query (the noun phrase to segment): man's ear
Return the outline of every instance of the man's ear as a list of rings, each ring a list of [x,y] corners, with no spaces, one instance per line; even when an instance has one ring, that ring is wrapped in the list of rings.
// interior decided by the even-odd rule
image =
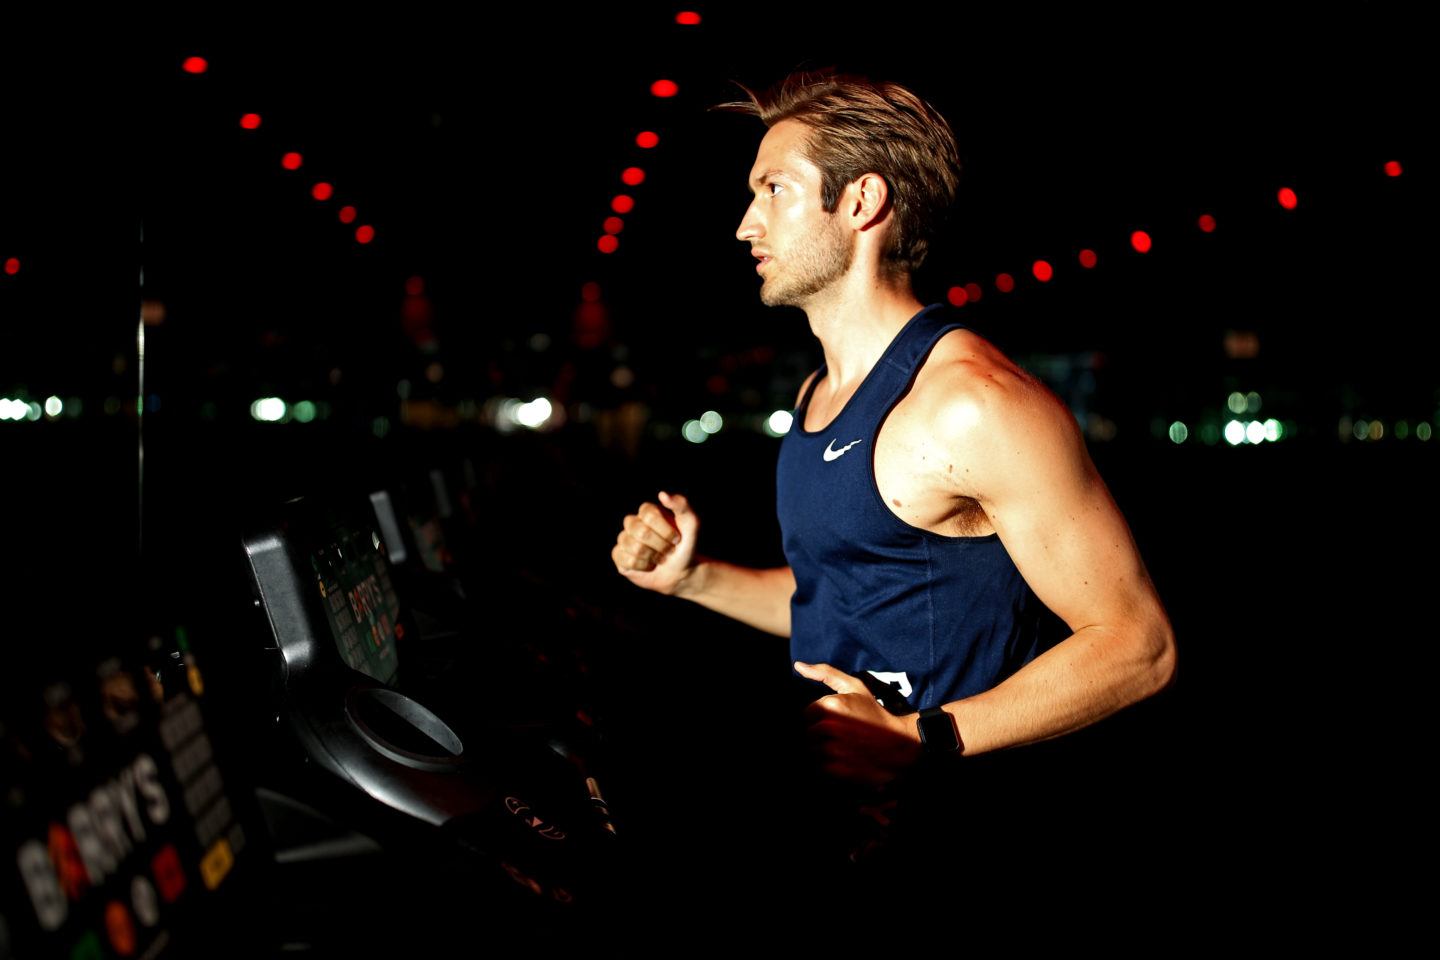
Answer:
[[[870,172],[862,175],[847,185],[843,201],[843,208],[848,216],[858,220],[857,226],[861,229],[865,229],[879,221],[888,210],[890,197],[888,185],[882,176],[876,173]]]

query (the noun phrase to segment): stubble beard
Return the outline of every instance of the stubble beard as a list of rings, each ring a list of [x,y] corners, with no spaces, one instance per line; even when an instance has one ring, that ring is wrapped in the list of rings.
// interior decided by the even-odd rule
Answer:
[[[761,302],[768,306],[795,306],[803,308],[811,299],[845,276],[853,263],[854,247],[836,216],[832,214],[826,221],[826,225],[818,234],[814,243],[801,248],[789,258],[790,262],[780,266],[790,272],[787,278],[783,273],[772,280],[767,278],[761,289]]]

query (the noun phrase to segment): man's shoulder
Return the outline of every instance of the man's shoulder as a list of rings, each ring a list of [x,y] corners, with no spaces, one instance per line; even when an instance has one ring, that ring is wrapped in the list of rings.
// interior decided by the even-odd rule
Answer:
[[[942,336],[916,377],[912,391],[912,425],[970,467],[972,483],[985,485],[994,480],[993,470],[1030,469],[1038,462],[1070,456],[1085,444],[1073,413],[1043,382],[973,330],[953,330]]]
[[[929,422],[944,435],[960,436],[982,426],[989,430],[1028,417],[1053,415],[1064,406],[1045,385],[983,336],[968,328],[958,328],[940,337],[917,375],[912,394]]]
[[[1033,489],[1036,478],[1083,460],[1085,446],[1082,431],[1069,407],[1036,377],[973,331],[955,330],[943,336],[917,378],[913,392],[917,394],[917,424],[957,462],[965,462],[965,493],[984,502],[1003,490]]]

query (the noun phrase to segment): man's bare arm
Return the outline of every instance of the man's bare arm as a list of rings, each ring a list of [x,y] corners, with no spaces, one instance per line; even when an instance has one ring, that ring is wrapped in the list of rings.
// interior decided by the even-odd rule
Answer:
[[[758,569],[745,567],[693,553],[699,522],[685,497],[661,492],[662,509],[654,504],[643,504],[636,514],[627,516],[611,556],[620,572],[637,585],[671,595],[682,597],[768,633],[789,638],[791,631],[790,602],[797,585],[791,567]],[[797,409],[815,373],[803,382],[795,400]]]
[[[768,633],[789,638],[791,630],[791,597],[797,588],[791,567],[759,569],[745,567],[710,558],[701,557],[688,577],[677,586],[674,595],[688,599]]]
[[[1072,413],[1034,378],[957,376],[938,421],[941,434],[971,466],[972,495],[982,506],[1019,571],[1042,602],[1064,620],[1074,633],[991,690],[944,706],[955,718],[967,755],[1045,740],[1083,728],[1168,686],[1176,670],[1176,647],[1173,629],[1146,570],[1128,526],[1090,458]]]
[[[783,637],[790,636],[790,602],[796,584],[790,567],[753,569],[695,554],[699,520],[684,495],[660,492],[660,505],[645,502],[635,513],[626,517],[611,556],[619,572],[638,586],[668,595],[683,597],[763,631]]]
[[[1079,730],[1161,690],[1169,683],[1151,678],[1173,676],[1174,640],[1168,626],[1136,623],[1108,628],[1093,624],[1082,628],[991,690],[943,705],[945,710],[954,715],[966,756],[1031,743]]]

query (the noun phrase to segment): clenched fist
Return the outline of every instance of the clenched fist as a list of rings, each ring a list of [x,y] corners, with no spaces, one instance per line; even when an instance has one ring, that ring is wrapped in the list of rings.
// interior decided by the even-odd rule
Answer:
[[[644,502],[635,514],[627,515],[612,552],[612,558],[618,571],[640,587],[669,595],[675,595],[695,568],[695,546],[699,522],[685,497],[661,491],[659,497],[661,506],[651,502]]]

